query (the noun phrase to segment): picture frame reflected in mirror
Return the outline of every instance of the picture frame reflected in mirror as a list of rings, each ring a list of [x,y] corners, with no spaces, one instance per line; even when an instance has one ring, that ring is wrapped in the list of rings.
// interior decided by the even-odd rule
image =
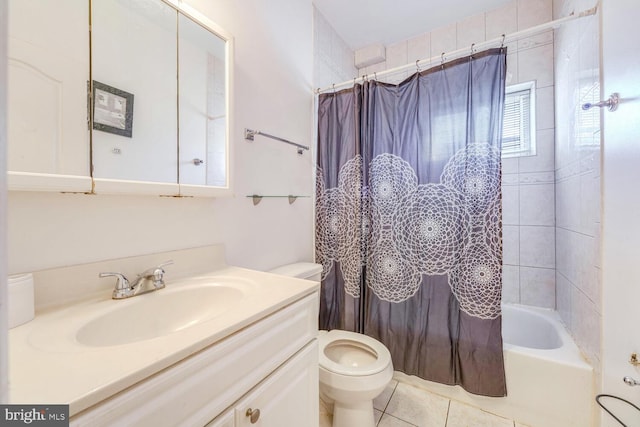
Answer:
[[[100,82],[93,80],[92,85],[93,103],[92,107],[93,129],[132,138],[133,110],[134,95],[133,94]]]

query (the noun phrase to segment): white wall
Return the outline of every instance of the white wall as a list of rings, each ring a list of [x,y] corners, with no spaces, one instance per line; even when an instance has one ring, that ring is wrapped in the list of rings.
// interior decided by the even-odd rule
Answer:
[[[507,85],[536,80],[536,119],[537,151],[535,156],[503,159],[502,181],[503,203],[503,301],[551,308],[555,308],[555,226],[554,203],[554,116],[553,31],[507,44]],[[500,8],[466,18],[386,47],[386,61],[360,69],[358,73],[371,75],[377,72],[467,47],[477,43],[538,25],[552,20],[552,0],[512,0]],[[398,83],[416,70],[412,70],[383,79]]]
[[[297,260],[313,260],[312,239],[313,235],[312,198],[301,198],[291,206],[285,199],[265,199],[255,208],[247,194],[284,195],[292,194],[310,196],[312,191],[312,155],[308,152],[301,156],[290,146],[260,137],[252,143],[244,142],[242,129],[246,127],[257,129],[312,146],[312,7],[310,1],[288,0],[273,0],[267,3],[259,0],[222,1],[188,0],[190,4],[231,33],[235,39],[235,92],[233,96],[233,172],[235,197],[228,199],[173,198],[12,192],[9,196],[9,273],[15,273],[216,243],[226,243],[229,263],[261,270]]]
[[[7,274],[6,215],[6,126],[7,50],[7,2],[0,2],[0,219],[0,265],[0,403],[6,403],[8,399],[8,373],[7,330],[8,325],[7,298],[7,285],[6,278]]]
[[[598,102],[600,98],[599,29],[599,16],[592,16],[568,23],[557,30],[555,59],[556,91],[556,254],[557,310],[577,343],[599,375],[600,363],[601,288],[600,247],[600,191],[601,185],[600,162],[601,138],[599,109],[584,111],[580,107],[587,102]],[[554,18],[567,17],[572,11],[576,12],[592,8],[592,0],[563,0],[554,2]]]

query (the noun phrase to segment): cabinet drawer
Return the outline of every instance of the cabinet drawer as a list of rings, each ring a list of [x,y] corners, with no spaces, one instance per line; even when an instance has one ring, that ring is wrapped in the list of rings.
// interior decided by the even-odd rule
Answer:
[[[308,343],[314,340],[317,335],[318,299],[314,293],[195,354],[89,409],[71,418],[71,426],[111,426],[116,425],[139,426],[190,426],[204,425],[231,405]]]

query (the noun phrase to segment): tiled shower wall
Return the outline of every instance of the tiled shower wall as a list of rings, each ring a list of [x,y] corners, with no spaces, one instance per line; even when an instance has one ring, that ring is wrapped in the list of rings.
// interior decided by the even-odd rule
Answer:
[[[566,24],[556,32],[556,115],[558,119],[556,138],[556,169],[557,309],[577,343],[598,371],[600,363],[601,296],[600,245],[600,152],[601,146],[600,123],[600,110],[596,108],[586,111],[581,109],[582,103],[599,101],[601,96],[599,66],[599,16],[591,16]],[[554,4],[554,17],[559,18],[594,7],[594,0],[556,0]]]
[[[349,80],[357,75],[357,70],[354,65],[354,53],[315,7],[313,7],[314,43],[314,87],[321,88]]]
[[[552,308],[556,307],[555,236],[554,131],[554,56],[553,31],[508,44],[507,69],[507,85],[536,80],[536,117],[537,151],[535,156],[515,158],[505,158],[503,162],[503,212],[504,278],[503,301]],[[386,47],[386,61],[359,70],[360,75],[369,74],[431,57],[439,57],[442,52],[450,52],[477,43],[545,23],[552,19],[552,0],[513,0],[500,8],[479,14]],[[407,77],[409,73],[397,74],[385,80],[398,82]]]

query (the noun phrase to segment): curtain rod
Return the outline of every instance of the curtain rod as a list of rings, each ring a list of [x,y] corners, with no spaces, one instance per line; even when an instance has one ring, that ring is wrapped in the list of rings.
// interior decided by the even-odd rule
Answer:
[[[420,69],[420,65],[429,65],[434,62],[439,61],[443,64],[445,60],[450,60],[472,54],[478,50],[488,48],[497,45],[503,45],[509,42],[515,41],[528,36],[534,35],[549,29],[554,29],[567,22],[593,15],[597,13],[598,5],[596,4],[593,8],[585,10],[577,14],[573,13],[569,16],[552,21],[509,34],[505,34],[490,40],[478,43],[474,43],[469,47],[459,49],[426,59],[421,59],[411,63],[375,73],[376,78],[407,70],[413,68]],[[367,73],[359,77],[323,88],[316,89],[314,93],[319,94],[325,92],[334,91],[338,88],[355,84],[358,81],[364,82],[368,77]]]

